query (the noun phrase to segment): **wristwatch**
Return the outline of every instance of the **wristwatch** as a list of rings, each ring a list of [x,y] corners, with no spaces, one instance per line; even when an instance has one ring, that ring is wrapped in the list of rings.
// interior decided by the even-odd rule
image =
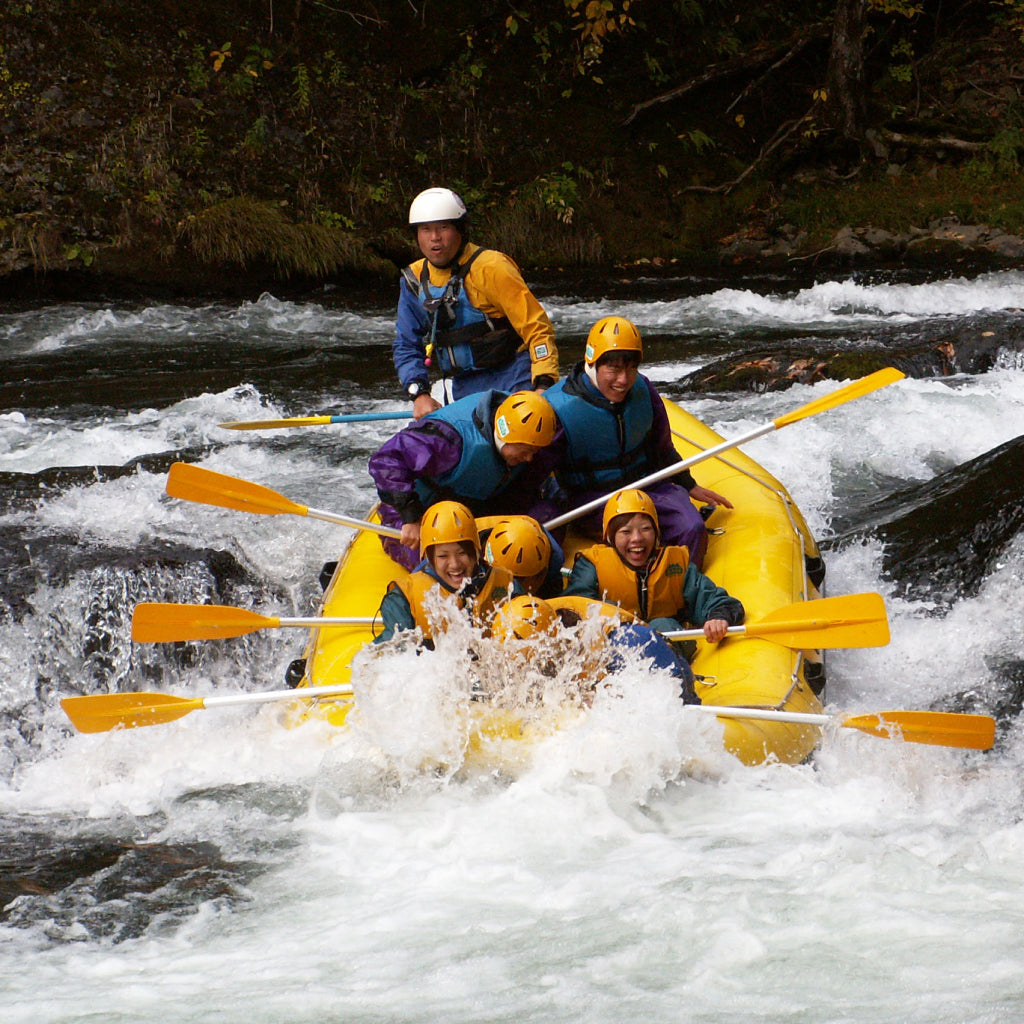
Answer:
[[[410,399],[414,400],[422,394],[429,394],[429,385],[420,381],[414,381],[407,386],[407,393]]]

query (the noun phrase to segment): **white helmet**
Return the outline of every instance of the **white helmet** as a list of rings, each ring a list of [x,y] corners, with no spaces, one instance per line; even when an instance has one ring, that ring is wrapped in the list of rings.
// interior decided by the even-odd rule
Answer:
[[[420,224],[442,221],[460,221],[467,216],[467,209],[462,199],[454,192],[446,188],[434,187],[426,190],[417,195],[410,206],[409,215],[409,224],[413,226]]]

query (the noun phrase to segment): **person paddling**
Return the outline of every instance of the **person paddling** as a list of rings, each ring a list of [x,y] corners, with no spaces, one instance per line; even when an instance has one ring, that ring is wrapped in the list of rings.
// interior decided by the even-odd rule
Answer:
[[[679,461],[673,442],[665,404],[652,382],[638,371],[644,353],[640,333],[629,320],[612,315],[596,322],[588,334],[583,360],[546,393],[564,432],[557,445],[559,461],[555,474],[571,508],[583,506]],[[733,508],[727,497],[699,485],[687,469],[652,486],[649,492],[660,515],[667,543],[688,547],[694,565],[701,567],[707,542],[707,530],[694,502]],[[579,518],[578,527],[593,538],[600,537],[598,512]]]
[[[390,584],[380,605],[379,613],[384,629],[373,639],[375,644],[385,643],[401,632],[418,628],[425,643],[430,646],[438,623],[428,608],[428,598],[440,595],[450,598],[454,614],[464,614],[476,625],[488,628],[497,607],[511,596],[522,593],[509,570],[491,566],[482,560],[477,524],[469,509],[456,501],[441,501],[428,508],[422,519],[419,532],[422,560],[412,573]]]
[[[720,642],[725,636],[729,626],[743,624],[744,614],[743,604],[698,570],[685,547],[674,545],[662,546],[657,509],[648,493],[635,489],[626,489],[613,495],[605,505],[603,516],[603,543],[592,546],[577,554],[565,591],[565,595],[577,595],[609,602],[629,611],[661,632],[681,630],[686,622],[702,628],[707,641]]]
[[[562,565],[564,558],[562,548],[552,534],[541,526],[533,517],[524,515],[482,517],[477,520],[486,560],[492,565],[501,566],[511,571],[527,594],[548,598],[561,594],[564,584]]]
[[[552,469],[554,456],[546,452],[559,429],[553,410],[542,395],[528,391],[508,395],[500,391],[489,391],[458,400],[410,424],[392,437],[370,458],[368,468],[381,501],[380,516],[382,524],[401,529],[401,539],[382,537],[382,544],[392,559],[410,570],[418,560],[420,519],[427,505],[446,498],[464,503],[474,515],[529,514],[542,521],[558,510],[553,502],[542,499],[542,488]]]

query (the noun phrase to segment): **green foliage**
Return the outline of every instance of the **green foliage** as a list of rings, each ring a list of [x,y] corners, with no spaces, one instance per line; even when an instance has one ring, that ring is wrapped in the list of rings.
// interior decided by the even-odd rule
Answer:
[[[333,224],[295,224],[286,219],[280,207],[245,196],[238,196],[214,205],[187,219],[181,230],[180,240],[202,264],[250,268],[263,264],[270,265],[282,278],[293,275],[324,276],[366,258],[359,241]]]
[[[0,115],[4,115],[10,111],[13,105],[28,89],[28,83],[17,78],[12,72],[7,61],[2,43],[0,43]]]
[[[993,18],[996,24],[1004,26],[1016,35],[1020,41],[1024,44],[1024,0],[994,0],[993,7]]]
[[[1012,233],[1024,232],[1024,200],[1016,175],[977,175],[973,162],[960,169],[951,168],[933,173],[886,176],[860,181],[841,190],[824,183],[790,187],[777,206],[773,217],[779,223],[790,223],[812,232],[811,245],[825,246],[840,227],[848,225],[870,226],[896,232],[906,231],[953,215],[963,223],[986,223]]]
[[[351,218],[340,213],[320,206],[315,206],[313,213],[313,221],[314,223],[337,229],[343,229],[349,231],[354,231],[356,227],[355,221]]]
[[[676,138],[683,144],[682,149],[698,155],[717,148],[717,143],[701,129],[695,128],[680,133]]]
[[[351,81],[351,72],[347,65],[339,59],[334,49],[328,49],[315,64],[314,73],[317,81],[331,88],[335,88],[344,83]]]
[[[598,72],[606,47],[611,39],[623,36],[636,27],[633,10],[642,0],[562,0],[560,5],[537,5],[537,10],[532,14],[523,9],[517,9],[505,19],[505,30],[508,37],[516,36],[522,24],[530,24],[540,68],[567,63],[571,75],[589,78],[597,84],[603,84]]]
[[[868,0],[867,4],[869,11],[889,16],[897,16],[907,18],[913,18],[921,14],[923,10],[922,4],[913,0]]]
[[[268,142],[267,119],[265,115],[260,115],[248,129],[241,145],[242,150],[249,156],[258,157],[264,150]]]
[[[197,45],[192,48],[192,58],[186,69],[186,77],[193,92],[200,93],[205,91],[209,86],[211,76],[206,63],[206,52],[202,46]]]
[[[65,248],[63,255],[65,260],[70,263],[77,261],[86,268],[91,267],[95,259],[95,247],[79,243],[72,243]]]
[[[893,45],[890,51],[893,61],[889,67],[889,74],[897,81],[905,83],[912,81],[914,71],[913,67],[914,51],[913,45],[906,39],[902,39]]]
[[[293,86],[292,97],[296,108],[300,113],[308,114],[311,108],[311,87],[309,71],[305,63],[300,63],[295,66],[293,73]]]
[[[232,41],[226,41],[220,48],[209,51],[214,73],[219,74],[223,71],[227,76],[226,86],[230,94],[237,96],[244,95],[253,89],[261,76],[274,67],[272,51],[255,43],[249,44],[243,57],[236,61]]]
[[[572,164],[565,164],[562,171],[537,178],[529,187],[544,210],[552,212],[562,224],[571,224],[576,211],[575,208],[579,201],[580,193],[578,182],[568,172],[572,172]]]

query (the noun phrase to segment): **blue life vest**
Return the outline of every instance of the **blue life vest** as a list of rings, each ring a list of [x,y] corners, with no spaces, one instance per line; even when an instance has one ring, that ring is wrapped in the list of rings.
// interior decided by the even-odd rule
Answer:
[[[451,497],[468,505],[474,516],[494,511],[485,504],[518,474],[522,467],[509,467],[500,456],[493,442],[493,409],[508,396],[502,392],[488,391],[480,395],[474,394],[443,407],[423,417],[422,424],[432,420],[441,420],[455,428],[463,442],[460,460],[451,470],[433,479],[419,478],[414,485],[415,491],[426,506]]]
[[[524,342],[506,317],[491,318],[470,303],[463,283],[475,259],[485,250],[479,247],[467,260],[451,269],[449,279],[443,287],[431,283],[429,262],[423,258],[418,277],[414,264],[403,271],[406,281],[414,295],[418,297],[426,315],[427,329],[425,340],[442,375],[447,376],[472,370],[494,369],[511,361]]]
[[[612,406],[586,376],[581,362],[571,373],[546,391],[544,396],[553,407],[566,436],[566,462],[555,471],[560,484],[569,491],[598,490],[611,491],[644,475],[650,464],[649,439],[653,423],[653,410],[650,392],[645,378],[639,376],[623,402]]]

